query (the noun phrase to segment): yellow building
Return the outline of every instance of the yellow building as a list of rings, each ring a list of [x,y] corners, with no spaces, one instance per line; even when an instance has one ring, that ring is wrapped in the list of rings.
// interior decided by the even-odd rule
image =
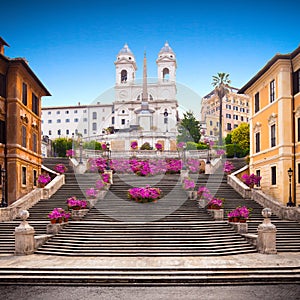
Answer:
[[[249,114],[249,100],[248,96],[239,94],[237,93],[238,89],[230,86],[229,93],[222,99],[222,136],[225,137],[230,133],[242,123],[248,122]],[[212,140],[217,140],[219,135],[219,118],[220,106],[219,99],[213,91],[201,99],[201,113],[200,111],[202,125],[206,130],[205,136]]]
[[[1,206],[6,206],[14,202],[21,197],[27,194],[37,186],[37,177],[41,170],[42,157],[41,152],[41,96],[50,96],[50,94],[28,65],[25,59],[21,58],[15,58],[11,59],[4,55],[4,46],[9,46],[0,36],[0,172],[2,196],[1,201]]]
[[[289,206],[298,205],[297,200],[300,195],[300,87],[300,47],[288,54],[277,54],[247,83],[239,90],[239,93],[247,94],[251,97],[250,114],[250,172],[262,175],[261,185],[262,191],[266,194],[271,196],[280,202]],[[290,169],[294,172],[290,178],[287,171]],[[291,184],[288,182],[291,177]]]

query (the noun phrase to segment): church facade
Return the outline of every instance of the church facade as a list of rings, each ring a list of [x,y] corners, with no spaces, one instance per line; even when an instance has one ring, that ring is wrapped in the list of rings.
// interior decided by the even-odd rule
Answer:
[[[157,70],[157,78],[149,79],[147,73],[147,59],[145,53],[143,63],[143,80],[136,79],[137,64],[135,56],[126,43],[119,52],[114,63],[115,67],[115,75],[114,98],[113,102],[108,104],[96,103],[98,104],[56,107],[42,107],[43,117],[42,127],[43,135],[53,139],[60,137],[75,137],[80,136],[85,140],[94,140],[110,143],[112,150],[129,150],[132,140],[137,141],[139,146],[146,142],[153,146],[158,142],[162,144],[165,150],[176,150],[176,144],[178,113],[178,102],[176,98],[176,71],[177,65],[175,53],[166,41],[159,52],[156,60]]]

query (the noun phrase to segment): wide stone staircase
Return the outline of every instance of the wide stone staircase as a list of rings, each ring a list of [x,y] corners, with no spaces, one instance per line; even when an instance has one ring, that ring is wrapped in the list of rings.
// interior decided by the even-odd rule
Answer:
[[[220,256],[255,253],[257,251],[240,235],[235,233],[227,221],[214,221],[203,207],[199,207],[196,201],[188,199],[180,184],[178,175],[167,175],[159,177],[147,178],[124,175],[114,175],[114,183],[104,200],[99,200],[82,221],[72,221],[58,234],[37,250],[35,254],[66,256],[96,257],[137,256],[143,257],[178,256]],[[290,266],[278,266],[271,267],[264,266],[242,267],[187,267],[128,267],[118,268],[76,266],[71,268],[56,265],[50,268],[30,267],[0,267],[0,284],[95,285],[133,285],[151,286],[179,284],[190,285],[260,284],[300,282],[300,267]],[[75,175],[70,167],[66,175],[66,184],[49,199],[41,201],[30,209],[29,223],[33,226],[38,234],[46,233],[46,226],[49,222],[47,215],[54,207],[65,207],[67,198],[74,195],[83,199],[85,189],[92,186],[99,176],[94,174]],[[225,212],[244,204],[254,210],[248,223],[250,232],[255,233],[257,227],[262,221],[261,206],[250,199],[242,199],[227,183],[224,174],[207,175],[201,174],[196,176],[197,186],[207,185],[215,196],[225,198]],[[300,251],[300,243],[299,239],[300,225],[295,222],[281,220],[274,215],[271,220],[277,227],[277,252]],[[126,191],[132,186],[144,186],[148,184],[159,187],[164,191],[164,197],[155,203],[141,204],[130,201],[126,198]],[[0,223],[0,251],[7,254],[13,253],[14,227],[18,226],[19,220],[11,222]],[[43,163],[50,167],[58,163],[68,164],[67,160],[49,159]]]

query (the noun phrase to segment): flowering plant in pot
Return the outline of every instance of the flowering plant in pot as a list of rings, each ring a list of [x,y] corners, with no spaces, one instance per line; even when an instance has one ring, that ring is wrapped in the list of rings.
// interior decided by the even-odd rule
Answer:
[[[38,182],[41,187],[43,187],[52,180],[51,179],[51,178],[49,174],[40,174],[38,178]]]
[[[207,209],[222,209],[220,208],[224,205],[223,204],[224,199],[216,198],[214,198],[210,200],[207,205]]]
[[[110,182],[110,174],[108,173],[102,173],[101,176],[102,179],[105,184],[109,184]]]
[[[87,207],[87,202],[84,200],[80,200],[78,199],[74,196],[71,197],[67,199],[67,202],[66,200],[69,209],[79,210],[82,209],[86,209]]]
[[[233,164],[229,161],[225,161],[224,165],[223,170],[225,173],[230,174],[235,168]]]
[[[73,149],[70,149],[66,150],[66,156],[69,157],[74,157],[75,155],[75,151]]]
[[[96,198],[97,196],[98,191],[94,188],[90,188],[86,190],[85,193],[87,198]]]
[[[206,186],[200,186],[198,189],[197,193],[199,198],[203,197],[204,198],[208,200],[212,199],[212,196],[209,190]]]
[[[155,143],[155,147],[157,151],[162,151],[163,147],[161,143]]]
[[[252,188],[255,186],[253,185],[259,185],[260,183],[260,181],[262,177],[260,176],[258,176],[252,173],[251,175],[247,174],[243,174],[241,178],[246,185]]]
[[[66,166],[63,164],[58,164],[55,166],[55,170],[59,173],[62,174],[66,172],[68,170]]]
[[[61,208],[54,208],[48,215],[49,218],[51,223],[53,224],[58,223],[67,222],[70,217],[70,213],[65,212],[65,210]]]
[[[128,198],[137,202],[142,203],[155,202],[162,197],[162,191],[158,188],[153,188],[148,185],[145,187],[135,187],[128,190],[127,193]]]
[[[133,150],[137,150],[138,149],[138,145],[137,141],[133,141],[132,143],[131,141],[131,149]]]
[[[240,206],[231,211],[227,214],[230,223],[231,222],[246,222],[246,221],[250,216],[250,214],[252,210],[251,208],[247,208],[246,206]]]
[[[194,190],[195,186],[195,184],[194,180],[193,180],[189,178],[185,178],[183,181],[183,189],[186,190]]]

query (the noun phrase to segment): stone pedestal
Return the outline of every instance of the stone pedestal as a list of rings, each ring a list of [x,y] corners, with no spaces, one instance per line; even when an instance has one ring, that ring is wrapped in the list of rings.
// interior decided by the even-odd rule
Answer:
[[[212,174],[212,168],[211,163],[206,163],[205,166],[205,174]]]
[[[15,229],[15,255],[26,255],[34,253],[35,247],[35,241],[34,239],[35,231],[33,227],[29,225],[27,221],[26,221],[29,216],[29,212],[26,210],[22,210],[20,213],[20,217],[22,220],[21,224],[17,227]]]
[[[89,210],[87,209],[85,209],[75,210],[73,208],[71,216],[72,220],[77,221],[82,220]]]
[[[197,191],[186,191],[188,198],[188,199],[192,200],[196,200],[197,198]]]
[[[99,190],[98,199],[103,200],[105,197],[108,191],[106,190],[101,190],[100,192]]]
[[[55,235],[61,231],[62,229],[67,223],[57,223],[53,224],[49,223],[48,225],[47,223],[47,234],[50,234]]]
[[[240,234],[247,234],[248,232],[248,223],[230,223],[233,227],[236,232]]]
[[[94,207],[96,203],[98,200],[98,198],[88,198],[86,199],[87,205],[87,207],[90,208]]]
[[[224,218],[224,209],[207,209],[208,212],[213,216],[214,220],[219,221],[223,220]]]
[[[189,177],[189,170],[180,170],[180,180],[182,184],[183,182],[184,179]]]
[[[275,254],[277,253],[276,246],[276,232],[277,230],[275,225],[271,223],[270,217],[272,213],[271,214],[271,209],[267,208],[262,209],[262,214],[265,218],[262,224],[259,225],[257,230],[258,234],[257,243],[257,248],[258,252],[265,254]]]

